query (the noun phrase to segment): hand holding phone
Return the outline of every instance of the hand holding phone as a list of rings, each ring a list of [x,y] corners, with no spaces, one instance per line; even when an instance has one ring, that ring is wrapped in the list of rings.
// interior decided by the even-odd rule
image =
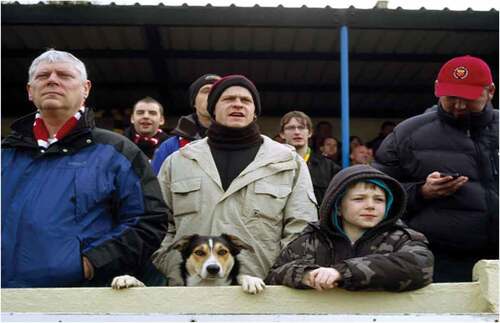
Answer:
[[[441,198],[449,196],[453,194],[464,185],[469,180],[467,176],[464,176],[459,173],[444,172],[435,171],[428,175],[425,182],[421,187],[421,193],[424,199],[428,199]]]

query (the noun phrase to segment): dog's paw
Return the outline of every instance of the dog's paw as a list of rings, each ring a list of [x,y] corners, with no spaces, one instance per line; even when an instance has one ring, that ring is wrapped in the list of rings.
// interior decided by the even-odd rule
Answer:
[[[238,275],[237,279],[238,283],[242,286],[243,291],[250,294],[257,294],[263,291],[266,285],[265,284],[263,280],[257,277],[246,275]]]
[[[114,278],[110,286],[114,289],[119,289],[135,287],[145,287],[144,283],[132,276],[126,275],[121,275],[123,276],[118,276]]]

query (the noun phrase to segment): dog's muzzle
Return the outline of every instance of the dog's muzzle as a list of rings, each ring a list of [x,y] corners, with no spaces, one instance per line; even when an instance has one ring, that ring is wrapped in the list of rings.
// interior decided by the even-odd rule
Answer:
[[[220,270],[220,266],[219,266],[215,264],[211,264],[206,267],[206,269],[207,271],[210,276],[214,276],[218,274]]]

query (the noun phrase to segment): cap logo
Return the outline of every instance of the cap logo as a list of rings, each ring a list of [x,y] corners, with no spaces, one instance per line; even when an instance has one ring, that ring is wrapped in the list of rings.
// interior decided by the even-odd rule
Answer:
[[[468,70],[466,67],[462,66],[455,68],[453,72],[453,76],[455,79],[462,80],[466,78],[467,78],[468,74]]]

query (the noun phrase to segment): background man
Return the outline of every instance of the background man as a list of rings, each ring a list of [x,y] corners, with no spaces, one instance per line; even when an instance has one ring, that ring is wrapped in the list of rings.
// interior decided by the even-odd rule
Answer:
[[[381,126],[380,131],[377,137],[376,137],[367,143],[366,146],[371,149],[372,149],[374,155],[382,142],[393,130],[396,125],[394,122],[390,121],[384,121]]]
[[[328,121],[321,121],[316,124],[316,130],[311,138],[311,145],[313,150],[317,152],[318,152],[322,142],[323,142],[324,138],[331,137],[333,137],[333,128],[332,124]]]
[[[189,234],[215,235],[226,233],[236,235],[255,249],[255,254],[244,251],[240,254],[241,274],[264,278],[282,248],[305,228],[307,222],[317,220],[316,202],[309,173],[303,160],[292,149],[260,134],[256,119],[261,110],[259,93],[251,81],[241,75],[231,75],[221,79],[214,84],[208,98],[207,108],[213,120],[208,130],[207,138],[191,143],[167,158],[160,169],[159,180],[165,200],[174,212],[169,219],[169,230],[160,250],[154,253],[153,261],[157,268],[168,277],[170,286],[182,283],[176,275],[181,260],[177,251],[166,253],[168,246],[181,237]]]
[[[317,152],[321,152],[321,155],[333,161],[338,165],[340,165],[340,147],[339,143],[337,139],[333,137],[326,137],[320,142],[319,147],[319,151]]]
[[[439,99],[437,109],[409,119],[399,124],[384,141],[377,152],[374,166],[403,182],[409,195],[407,223],[412,227],[426,235],[431,244],[431,249],[435,255],[435,271],[434,280],[438,282],[471,281],[473,264],[481,258],[498,259],[498,136],[498,110],[494,110],[491,103],[495,90],[490,69],[486,63],[479,58],[467,56],[452,59],[442,66],[435,83],[435,94]],[[450,176],[444,173],[458,173]]]
[[[299,155],[304,159],[308,166],[316,198],[319,204],[323,200],[323,196],[332,178],[341,168],[331,160],[313,152],[309,146],[309,140],[312,135],[312,121],[306,114],[300,111],[291,111],[283,116],[280,122],[280,136],[284,139],[286,143],[294,147]]]
[[[190,105],[196,112],[180,118],[177,125],[172,132],[174,136],[165,141],[157,150],[151,164],[155,173],[158,174],[163,161],[171,154],[191,141],[200,139],[205,137],[207,129],[211,122],[210,116],[207,110],[207,98],[213,83],[220,79],[220,76],[213,74],[205,74],[193,82],[189,88],[189,101]]]
[[[166,230],[166,210],[158,183],[149,166],[146,158],[135,145],[121,135],[94,127],[93,112],[84,105],[91,87],[84,64],[70,53],[53,50],[48,50],[33,61],[29,69],[28,96],[38,110],[14,122],[11,135],[2,142],[2,287],[62,287],[90,285],[99,286],[107,285],[114,276],[125,273],[139,273],[153,251],[158,248]]]
[[[124,135],[134,142],[146,155],[150,159],[152,158],[155,150],[162,142],[168,138],[168,135],[159,128],[165,124],[164,111],[163,106],[156,100],[150,97],[145,97],[137,102],[134,106],[130,119],[132,126],[125,131]]]
[[[350,154],[351,165],[366,164],[370,164],[372,155],[370,154],[369,150],[365,145],[361,144],[362,145],[358,145],[353,148]]]

